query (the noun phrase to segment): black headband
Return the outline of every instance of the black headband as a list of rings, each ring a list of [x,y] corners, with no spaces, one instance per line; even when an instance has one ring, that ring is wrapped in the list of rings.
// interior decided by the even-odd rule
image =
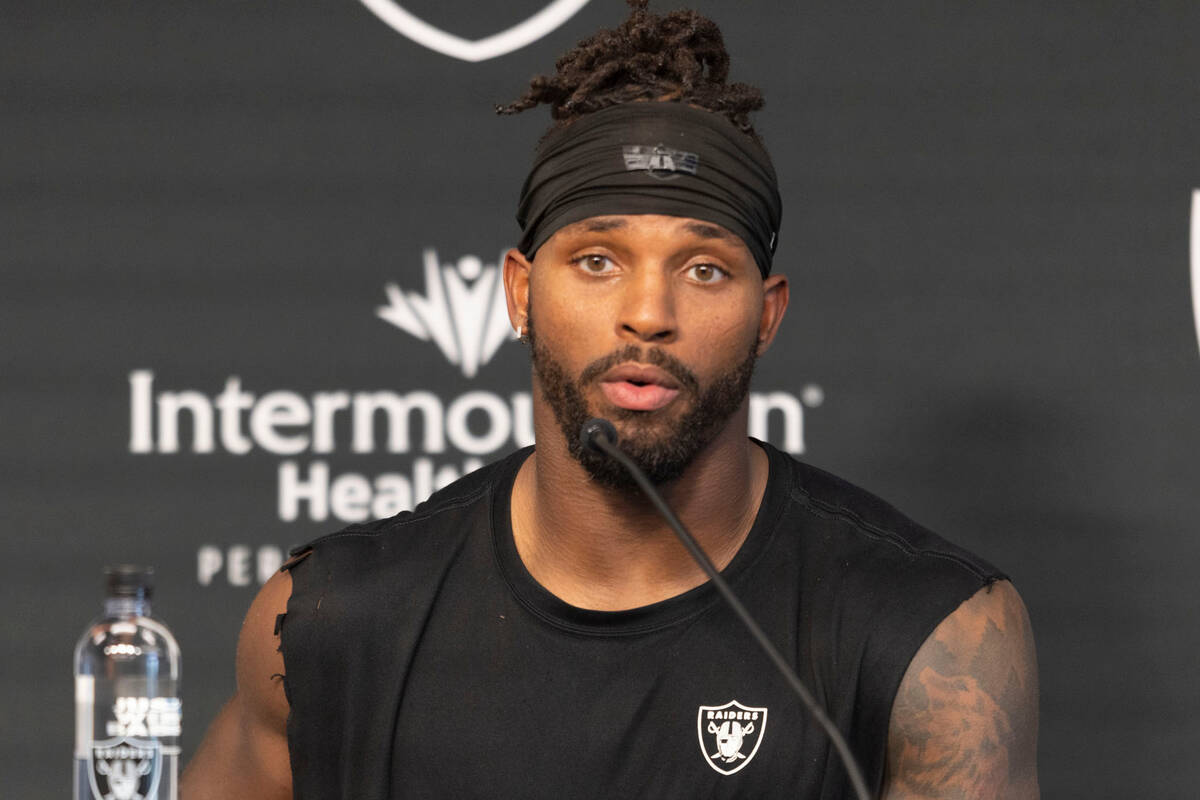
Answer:
[[[764,148],[721,115],[678,102],[643,101],[620,104],[585,115],[547,136],[537,148],[533,165],[522,189],[517,218],[523,232],[518,249],[529,258],[560,228],[596,215],[659,214],[692,218],[721,225],[739,237],[747,245],[764,277],[769,273],[781,217],[781,201],[773,166]]]

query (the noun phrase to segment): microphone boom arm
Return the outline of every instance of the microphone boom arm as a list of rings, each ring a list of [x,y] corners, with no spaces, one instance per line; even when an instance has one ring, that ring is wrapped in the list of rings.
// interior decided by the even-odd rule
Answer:
[[[615,429],[608,420],[592,419],[583,426],[581,437],[585,446],[597,449],[615,460],[624,467],[714,585],[827,734],[842,759],[859,800],[870,800],[870,795],[860,768],[844,738],[778,650],[750,614],[693,537],[643,472],[615,443],[617,438]]]

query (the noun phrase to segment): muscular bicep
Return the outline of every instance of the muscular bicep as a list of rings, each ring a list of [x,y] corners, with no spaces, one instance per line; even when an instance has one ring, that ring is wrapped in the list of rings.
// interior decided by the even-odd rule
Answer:
[[[245,798],[267,799],[292,797],[290,765],[286,735],[288,708],[282,681],[284,668],[276,626],[276,617],[285,612],[291,589],[290,576],[280,572],[262,588],[247,614],[238,640],[237,659],[237,691],[216,718],[184,774],[180,794],[186,800]]]
[[[1032,633],[1024,605],[1010,582],[997,582],[977,592],[937,627],[910,662],[894,702],[889,729],[884,800],[1028,800],[1039,797],[1036,769],[1037,717],[1037,672]]]

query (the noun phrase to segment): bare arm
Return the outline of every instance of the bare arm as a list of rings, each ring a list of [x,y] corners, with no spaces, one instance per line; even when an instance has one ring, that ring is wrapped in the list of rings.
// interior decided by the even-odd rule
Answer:
[[[998,582],[977,592],[934,630],[909,665],[894,702],[889,731],[884,800],[1036,800],[1039,796],[1036,767],[1037,726],[1038,722],[1036,657],[1029,620],[1021,598],[1009,582]]]
[[[291,589],[291,578],[285,571],[272,577],[254,600],[243,623],[237,646],[237,691],[218,715],[184,773],[181,785],[181,800],[232,800],[239,798],[258,800],[290,800],[293,794],[286,731],[288,708],[282,685],[283,661],[274,631],[276,616],[285,612]]]

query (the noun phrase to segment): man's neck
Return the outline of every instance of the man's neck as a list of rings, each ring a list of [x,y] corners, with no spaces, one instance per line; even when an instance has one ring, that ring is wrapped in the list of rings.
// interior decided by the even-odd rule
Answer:
[[[560,431],[538,430],[538,448],[519,471],[512,495],[512,523],[517,550],[527,569],[543,587],[572,606],[601,610],[623,610],[662,601],[702,584],[707,578],[638,489],[616,490],[598,485],[568,453]],[[752,527],[766,486],[768,469],[766,454],[745,436],[744,409],[691,463],[680,478],[658,488],[719,570],[732,560]]]

